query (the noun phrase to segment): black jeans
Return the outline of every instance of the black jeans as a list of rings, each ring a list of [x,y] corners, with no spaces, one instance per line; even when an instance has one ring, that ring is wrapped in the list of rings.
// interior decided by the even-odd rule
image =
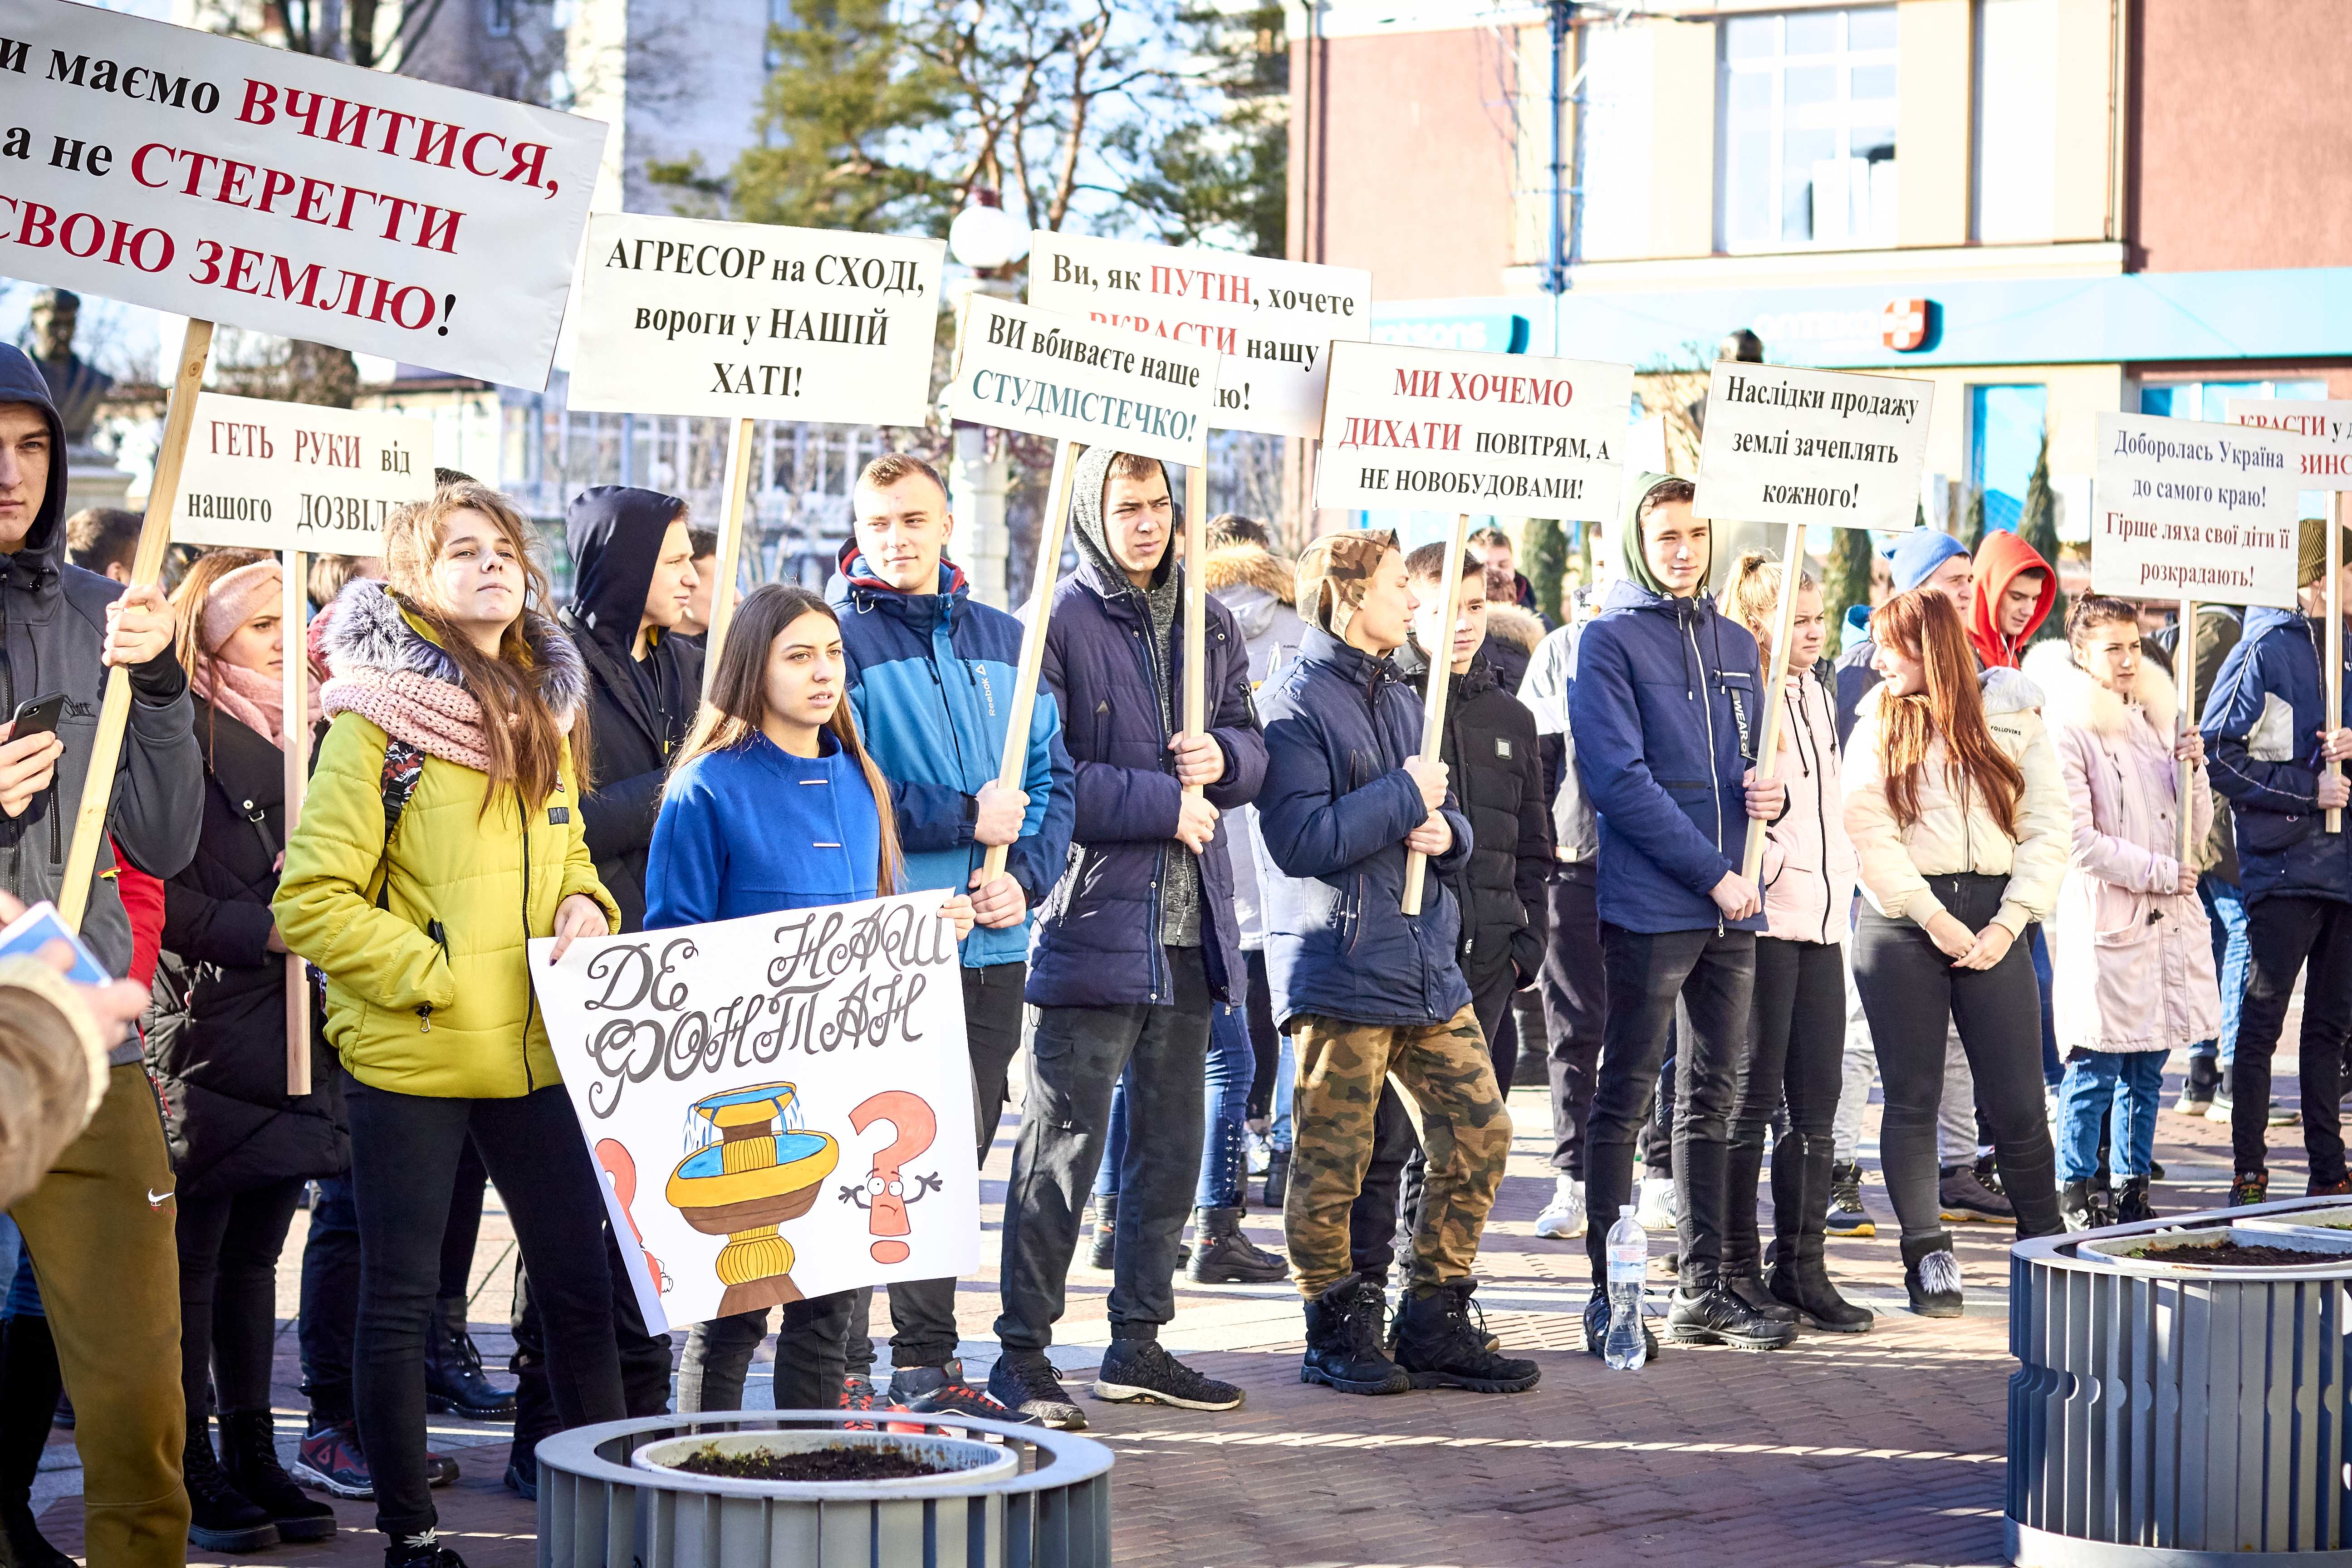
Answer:
[[[1752,1046],[1732,1131],[1727,1208],[1726,1273],[1755,1278],[1761,1264],[1757,1210],[1759,1179],[1770,1119],[1785,1098],[1789,1114],[1787,1130],[1773,1145],[1771,1161],[1776,1239],[1774,1261],[1793,1265],[1801,1234],[1821,1232],[1825,1220],[1832,1129],[1842,1085],[1844,1023],[1844,960],[1838,945],[1759,937],[1751,1020]],[[1818,1166],[1822,1178],[1817,1194],[1807,1176],[1808,1161]]]
[[[365,1086],[345,1076],[362,1253],[360,1309],[354,1357],[356,1413],[374,1485],[378,1529],[389,1536],[433,1529],[437,1517],[426,1487],[424,1346],[440,1280],[440,1254],[453,1179],[469,1132],[499,1188],[549,1327],[551,1393],[563,1427],[621,1418],[626,1414],[614,1328],[601,1184],[564,1089],[556,1084],[516,1099],[468,1100],[413,1096]]]
[[[1006,1100],[1009,1067],[1021,1041],[1025,962],[962,970],[964,1014],[972,1082],[977,1163],[984,1163],[994,1140]],[[893,1369],[942,1366],[954,1356],[960,1337],[955,1314],[957,1280],[950,1279],[893,1283],[887,1288],[894,1332],[891,1342]],[[854,1291],[845,1347],[845,1372],[859,1376],[870,1375],[876,1358],[871,1334],[872,1287]]]
[[[451,1204],[441,1248],[439,1295],[445,1299],[469,1296],[471,1268],[478,1237],[488,1178],[487,1169],[470,1137],[465,1142],[454,1180]]]
[[[509,1321],[514,1345],[509,1369],[517,1375],[515,1416],[509,1459],[524,1476],[536,1476],[535,1450],[540,1441],[565,1428],[550,1381],[546,1328],[527,1263],[519,1259],[514,1268]],[[673,1348],[671,1334],[648,1332],[621,1251],[607,1218],[604,1230],[606,1274],[611,1285],[612,1336],[619,1361],[626,1414],[633,1418],[664,1414],[669,1409]]]
[[[1107,1304],[1113,1338],[1151,1340],[1172,1315],[1175,1254],[1196,1186],[1204,1130],[1203,1075],[1212,1004],[1201,948],[1164,949],[1172,984],[1172,1005],[1042,1008],[1031,1044],[1032,1071],[1003,1211],[1000,1312],[994,1331],[1006,1353],[1043,1353],[1064,1309],[1066,1276],[1078,1238],[1081,1215],[1099,1168],[1113,1088],[1129,1067],[1129,1137],[1120,1174],[1114,1286]]]
[[[1546,1022],[1548,1066],[1554,1134],[1553,1167],[1580,1181],[1585,1177],[1584,1141],[1601,1045],[1607,999],[1604,964],[1601,950],[1596,902],[1596,868],[1589,863],[1556,863],[1548,886],[1549,929],[1539,988]]]
[[[2054,1185],[2054,1152],[2044,1114],[2040,1024],[2041,996],[2027,942],[2020,939],[1990,970],[1960,970],[1911,919],[1889,920],[1864,903],[1855,922],[1853,970],[1876,1052],[1885,1100],[1881,1139],[1883,1173],[1906,1239],[1942,1236],[1936,1127],[1942,1092],[1948,1022],[1957,1028],[1971,1071],[1979,1117],[1990,1131],[2005,1191],[2015,1207],[2017,1234],[2022,1238],[2061,1231]],[[1966,874],[1926,879],[1946,910],[1972,931],[1981,930],[1998,910],[2008,883],[2005,877]]]
[[[836,1406],[845,1373],[844,1346],[856,1291],[843,1291],[788,1303],[783,1308],[772,1390],[774,1408],[830,1410]],[[677,1410],[681,1413],[741,1410],[749,1367],[771,1324],[772,1310],[764,1308],[714,1319],[693,1326],[678,1370]]]
[[[191,1431],[204,1431],[207,1373],[216,1392],[217,1408],[225,1414],[268,1410],[276,1326],[276,1270],[303,1182],[290,1178],[231,1195],[180,1196],[175,1226],[180,1277],[182,1374]]]
[[[2273,1058],[2297,975],[2307,967],[2298,1064],[2302,1116],[2310,1184],[2325,1186],[2347,1175],[2338,1102],[2345,1087],[2345,1047],[2352,1029],[2352,905],[2328,899],[2274,893],[2248,905],[2247,922],[2250,963],[2231,1074],[2231,1136],[2236,1171],[2249,1173],[2265,1171],[2265,1140]]]
[[[1679,1210],[1680,1284],[1688,1293],[1707,1290],[1717,1284],[1722,1255],[1729,1129],[1748,1036],[1755,969],[1756,935],[1748,931],[1702,930],[1646,934],[1603,923],[1600,930],[1610,1002],[1588,1131],[1586,1174],[1589,1213],[1588,1255],[1596,1289],[1606,1274],[1606,1233],[1632,1196],[1634,1141],[1652,1106],[1671,1025],[1678,1016],[1672,1150]]]
[[[310,1212],[300,1276],[299,1344],[305,1394],[310,1405],[312,1429],[351,1421],[353,1417],[352,1353],[359,1307],[360,1254],[359,1225],[350,1175],[321,1180]]]

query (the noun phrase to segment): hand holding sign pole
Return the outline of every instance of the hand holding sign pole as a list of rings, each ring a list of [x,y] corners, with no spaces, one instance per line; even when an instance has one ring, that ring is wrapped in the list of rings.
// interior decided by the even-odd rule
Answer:
[[[1759,732],[1756,774],[1761,780],[1775,776],[1781,716],[1784,707],[1782,692],[1787,680],[1805,555],[1805,523],[1789,523],[1781,552],[1782,569],[1780,589],[1776,606]],[[1759,879],[1768,834],[1766,824],[1750,817],[1747,826],[1741,868],[1742,878],[1752,883]]]
[[[1197,462],[1188,467],[1185,477],[1181,721],[1186,735],[1200,736],[1206,733],[1205,694],[1205,562],[1207,532],[1207,478],[1205,463]],[[1184,795],[1202,795],[1207,786],[1196,784],[1184,786]]]
[[[1018,790],[1024,783],[1036,689],[1042,668],[1051,603],[1063,547],[1075,463],[1081,448],[1066,438],[1058,443],[1048,488],[1046,510],[1040,522],[1037,553],[1033,572],[1032,597],[1021,646],[1020,661],[1008,710],[1007,729],[996,782],[1003,788]],[[999,845],[988,847],[983,859],[983,880],[992,880],[1004,872],[1010,846]]]
[[[1424,718],[1421,755],[1425,762],[1442,763],[1445,712],[1451,686],[1451,629],[1460,612],[1462,563],[1467,542],[1469,513],[1460,513],[1454,519],[1442,573],[1439,596],[1449,611],[1442,624],[1446,640],[1442,649],[1430,650],[1424,689]],[[1428,855],[1409,847],[1401,907],[1406,915],[1418,915],[1423,906]]]

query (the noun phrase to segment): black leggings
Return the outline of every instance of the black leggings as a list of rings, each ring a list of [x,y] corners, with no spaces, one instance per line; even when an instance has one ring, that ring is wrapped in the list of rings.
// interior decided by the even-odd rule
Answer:
[[[621,1418],[626,1414],[613,1321],[600,1182],[564,1089],[556,1084],[516,1099],[468,1100],[414,1096],[362,1085],[346,1076],[354,1186],[362,1243],[361,1303],[355,1346],[355,1401],[361,1437],[373,1477],[379,1529],[387,1535],[419,1533],[437,1521],[425,1479],[425,1342],[441,1277],[441,1253],[454,1179],[469,1133],[500,1192],[548,1331],[551,1390],[563,1427]]]
[[[1750,1014],[1751,1049],[1732,1129],[1727,1205],[1726,1273],[1734,1277],[1756,1277],[1761,1262],[1757,1217],[1758,1187],[1769,1121],[1784,1099],[1789,1110],[1788,1129],[1772,1147],[1772,1190],[1775,1207],[1775,1262],[1793,1265],[1801,1235],[1821,1232],[1825,1220],[1827,1186],[1814,1194],[1804,1177],[1809,1154],[1827,1161],[1842,1081],[1845,1026],[1843,953],[1838,944],[1758,938],[1755,990]]]
[[[2054,1234],[2062,1229],[2054,1189],[2054,1154],[2043,1110],[2039,989],[2026,942],[2020,939],[1990,970],[1959,970],[1912,919],[1889,920],[1865,903],[1855,924],[1854,975],[1874,1043],[1885,1094],[1881,1165],[1906,1239],[1942,1236],[1936,1130],[1942,1087],[1947,1021],[1956,1026],[1972,1074],[1978,1108],[1988,1126],[2020,1237]],[[1927,884],[1947,911],[1972,931],[1981,931],[2000,906],[2007,878],[1968,874],[1927,878]]]
[[[1269,981],[1264,953],[1260,949],[1244,952],[1248,985],[1244,1012],[1252,1044],[1254,1065],[1253,1081],[1245,1109],[1245,1119],[1263,1121],[1270,1118],[1276,1085],[1280,1036],[1272,1018]]]
[[[205,1430],[208,1375],[216,1392],[218,1409],[225,1414],[268,1410],[276,1321],[276,1271],[303,1182],[290,1178],[233,1194],[178,1198],[175,1229],[180,1275],[182,1376],[191,1432]]]

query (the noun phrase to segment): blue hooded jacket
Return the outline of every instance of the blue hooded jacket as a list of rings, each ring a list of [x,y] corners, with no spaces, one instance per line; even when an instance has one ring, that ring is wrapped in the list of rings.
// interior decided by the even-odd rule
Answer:
[[[998,774],[1019,660],[1023,627],[1011,615],[972,601],[961,570],[942,560],[937,594],[915,595],[894,589],[871,570],[852,541],[845,544],[825,595],[840,618],[850,700],[865,745],[889,784],[905,860],[906,890],[939,889],[963,892],[987,851],[972,838],[976,794]],[[1074,821],[1074,779],[1055,695],[1041,685],[1033,708],[1023,788],[1030,798],[1019,837],[1008,849],[1006,869],[1022,887],[1032,911],[1018,926],[994,929],[975,925],[961,945],[962,963],[974,968],[1023,961],[1027,957],[1031,924],[1063,872]]]
[[[2352,833],[2328,835],[2315,797],[2321,764],[2318,732],[2326,726],[2321,676],[2324,625],[2297,612],[2257,605],[2245,612],[2243,636],[2217,672],[2200,726],[2208,746],[2211,783],[2231,803],[2243,895],[2250,905],[2274,892],[2352,902]],[[2335,723],[2352,721],[2352,682],[2347,682],[2345,709]]]

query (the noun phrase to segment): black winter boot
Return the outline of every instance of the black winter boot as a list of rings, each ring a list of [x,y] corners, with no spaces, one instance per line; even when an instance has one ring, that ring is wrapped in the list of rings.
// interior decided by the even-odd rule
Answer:
[[[1381,1347],[1384,1297],[1377,1287],[1351,1273],[1305,1304],[1307,1346],[1299,1374],[1302,1382],[1321,1384],[1341,1392],[1372,1395],[1404,1393],[1413,1385],[1410,1374],[1389,1359]]]
[[[269,1513],[239,1490],[220,1466],[210,1443],[209,1421],[193,1412],[184,1452],[184,1477],[191,1509],[190,1542],[207,1551],[246,1552],[278,1545],[281,1537]]]
[[[427,1331],[425,1363],[426,1408],[433,1412],[446,1412],[478,1420],[512,1421],[517,1417],[516,1394],[491,1384],[484,1373],[481,1358],[468,1331],[465,1297],[440,1298]]]
[[[1268,1283],[1286,1278],[1290,1270],[1285,1258],[1255,1247],[1239,1230],[1244,1210],[1238,1206],[1227,1208],[1201,1208],[1193,1211],[1196,1242],[1188,1268],[1188,1279],[1200,1283]]]
[[[29,1494],[47,1437],[60,1387],[60,1375],[47,1318],[27,1312],[8,1321],[0,1348],[0,1527],[17,1568],[75,1568],[74,1561],[47,1542],[38,1530]]]
[[[1829,1140],[1784,1139],[1775,1158],[1776,1236],[1773,1266],[1768,1284],[1773,1297],[1794,1310],[1800,1324],[1832,1333],[1866,1332],[1875,1321],[1873,1312],[1844,1300],[1831,1282],[1825,1266],[1825,1222],[1830,1193],[1834,1184],[1834,1158]]]
[[[335,1533],[337,1519],[331,1506],[310,1498],[284,1470],[275,1448],[274,1422],[268,1410],[221,1414],[221,1465],[234,1486],[271,1517],[283,1542],[304,1542],[328,1539]]]
[[[1270,1151],[1268,1167],[1264,1178],[1263,1199],[1264,1205],[1279,1213],[1284,1206],[1291,1162],[1291,1150],[1277,1148]]]
[[[2126,1177],[2116,1195],[2115,1223],[2126,1224],[2150,1220],[2158,1217],[2149,1202],[2150,1177]]]
[[[1474,1279],[1466,1277],[1437,1285],[1407,1289],[1397,1318],[1396,1358],[1415,1388],[1450,1387],[1493,1393],[1517,1393],[1535,1386],[1540,1371],[1533,1362],[1502,1357],[1490,1349],[1482,1320],[1472,1323]]]
[[[2115,1210],[2109,1205],[2109,1195],[2105,1188],[2086,1179],[2066,1183],[2060,1194],[2060,1211],[2065,1228],[2071,1232],[2095,1230],[2117,1223]]]
[[[1089,1236],[1088,1266],[1098,1270],[1110,1270],[1114,1268],[1118,1196],[1114,1194],[1097,1196],[1094,1200],[1094,1223]]]
[[[436,1531],[428,1531],[417,1535],[393,1537],[384,1552],[385,1568],[467,1568],[466,1561],[454,1551],[439,1544]]]
[[[1900,1243],[1911,1310],[1923,1317],[1953,1318],[1962,1315],[1964,1303],[1960,1271],[1951,1248],[1950,1234],[1939,1232],[1926,1236],[1903,1237]]]

